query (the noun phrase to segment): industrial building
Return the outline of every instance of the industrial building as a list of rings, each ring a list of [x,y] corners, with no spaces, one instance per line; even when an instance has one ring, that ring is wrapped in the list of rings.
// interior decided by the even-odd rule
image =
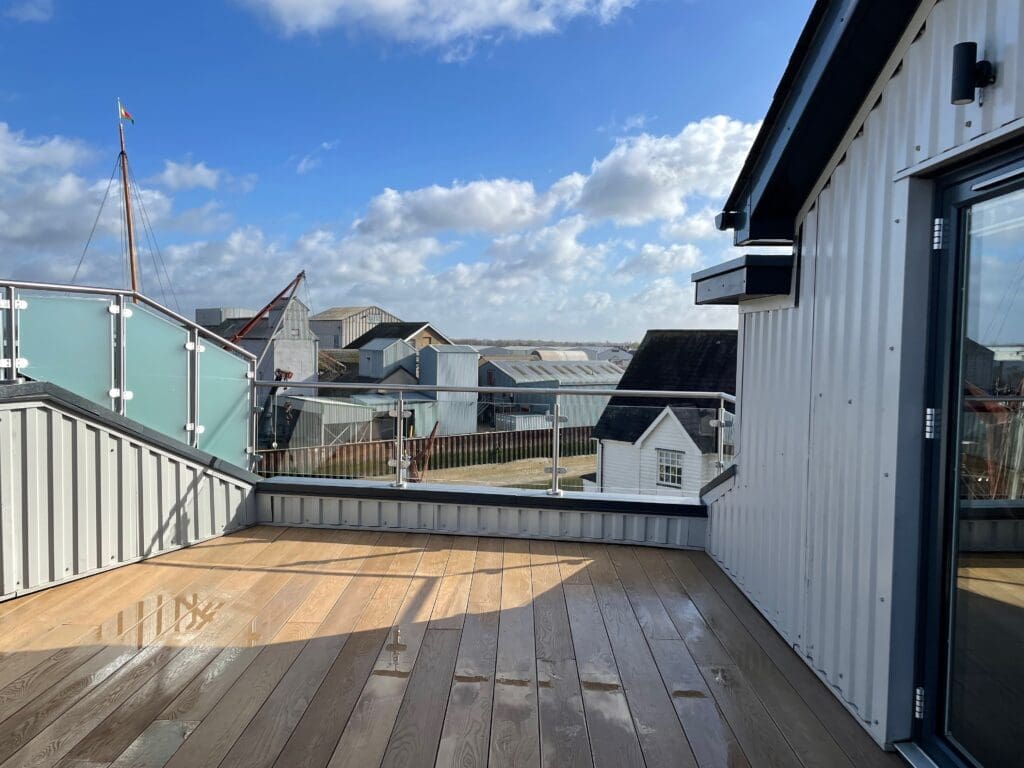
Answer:
[[[264,316],[252,325],[236,343],[256,356],[258,362],[256,377],[262,380],[274,380],[276,371],[291,372],[290,382],[295,383],[317,380],[318,372],[317,365],[319,340],[310,327],[308,307],[297,297],[279,297],[267,308]],[[195,311],[196,322],[211,332],[227,339],[233,338],[249,324],[257,314],[234,308],[200,308]]]
[[[566,390],[566,395],[559,398],[561,413],[566,419],[564,426],[594,426],[608,401],[608,397],[592,396],[571,396],[572,389],[608,389],[616,386],[623,374],[620,368],[608,362],[569,360],[558,362],[526,361],[506,361],[491,358],[479,366],[479,386],[510,388],[557,388]],[[520,394],[484,394],[486,406],[483,416],[487,422],[506,430],[538,429],[538,418],[550,412],[556,395]]]
[[[1021,519],[1022,388],[1014,373],[993,364],[1024,339],[1024,305],[1019,280],[1024,250],[1024,6],[1016,0],[817,2],[745,164],[716,222],[743,246],[793,244],[793,255],[747,253],[743,258],[694,274],[697,303],[738,305],[740,333],[735,477],[708,492],[709,552],[744,593],[879,744],[897,748],[912,764],[988,768],[1020,765],[1024,683],[1024,524]]]
[[[405,340],[394,338],[378,338],[370,341],[359,349],[359,361],[358,368],[359,376],[367,380],[383,381],[397,371],[402,370],[414,378],[417,370],[417,357],[415,348]]]
[[[375,326],[365,333],[352,341],[346,347],[352,349],[360,349],[373,340],[382,338],[393,339],[400,339],[409,343],[417,350],[421,349],[432,344],[452,344],[451,340],[446,337],[430,324],[426,322],[384,322]]]
[[[479,356],[475,348],[465,345],[430,345],[419,352],[420,372],[420,384],[459,387],[477,387]],[[474,392],[446,392],[440,391],[432,395],[437,401],[438,435],[466,434],[476,432],[478,424],[478,394]]]
[[[382,323],[401,322],[397,316],[378,306],[350,306],[348,307],[334,307],[315,314],[310,319],[311,328],[320,340],[321,347],[325,349],[341,349]]]
[[[695,400],[660,398],[642,400],[616,397],[611,399],[594,428],[593,437],[598,440],[597,470],[593,478],[585,478],[585,488],[599,492],[653,494],[698,497],[702,487],[721,472],[716,422],[718,416],[716,404]],[[647,332],[616,388],[627,390],[714,391],[734,394],[736,384],[737,332],[729,330],[652,330]],[[730,439],[726,452],[733,453]]]

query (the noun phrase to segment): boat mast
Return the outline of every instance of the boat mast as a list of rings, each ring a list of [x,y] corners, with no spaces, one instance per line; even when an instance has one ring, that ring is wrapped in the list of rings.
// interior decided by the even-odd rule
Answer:
[[[128,176],[127,156],[125,146],[122,111],[119,99],[118,102],[118,123],[120,143],[120,153],[119,157],[121,172],[123,199],[124,205],[131,287],[133,294],[138,293],[138,277],[133,224],[130,199]]]

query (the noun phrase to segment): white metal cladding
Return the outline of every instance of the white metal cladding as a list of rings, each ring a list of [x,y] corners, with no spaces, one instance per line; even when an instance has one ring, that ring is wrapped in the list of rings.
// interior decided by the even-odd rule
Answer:
[[[707,522],[706,518],[640,514],[559,510],[483,505],[457,505],[432,502],[391,501],[263,492],[257,492],[259,523],[293,526],[360,528],[380,530],[423,531],[452,534],[601,542],[699,549],[704,547]]]
[[[844,145],[836,148],[836,162],[805,206],[798,306],[751,312],[756,305],[741,306],[737,475],[733,487],[709,505],[709,551],[881,744],[910,737],[914,565],[920,467],[920,426],[925,340],[924,320],[930,213],[913,195],[913,180],[899,178],[902,172],[933,160],[956,159],[957,149],[1024,126],[1024,5],[1017,0],[948,0],[926,4],[898,48]],[[972,106],[954,107],[948,101],[953,44],[977,39],[980,54],[995,61],[999,80]],[[973,531],[983,547],[984,533]]]
[[[252,485],[213,471],[48,404],[27,402],[0,404],[0,597],[9,597],[185,546],[253,523],[254,511]]]

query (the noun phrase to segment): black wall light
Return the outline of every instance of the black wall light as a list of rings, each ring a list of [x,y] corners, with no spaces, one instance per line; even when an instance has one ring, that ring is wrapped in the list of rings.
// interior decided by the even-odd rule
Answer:
[[[984,88],[996,81],[994,65],[988,60],[977,61],[977,42],[963,42],[955,45],[953,51],[953,64],[951,102],[955,105],[966,105],[974,102],[976,89]]]

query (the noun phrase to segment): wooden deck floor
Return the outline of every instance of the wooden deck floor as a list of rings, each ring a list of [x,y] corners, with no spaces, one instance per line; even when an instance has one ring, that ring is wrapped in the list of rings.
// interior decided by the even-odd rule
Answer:
[[[899,765],[879,749],[708,558],[700,553],[615,546],[261,527],[0,605],[0,766],[88,767],[453,766],[820,766],[831,768]]]

